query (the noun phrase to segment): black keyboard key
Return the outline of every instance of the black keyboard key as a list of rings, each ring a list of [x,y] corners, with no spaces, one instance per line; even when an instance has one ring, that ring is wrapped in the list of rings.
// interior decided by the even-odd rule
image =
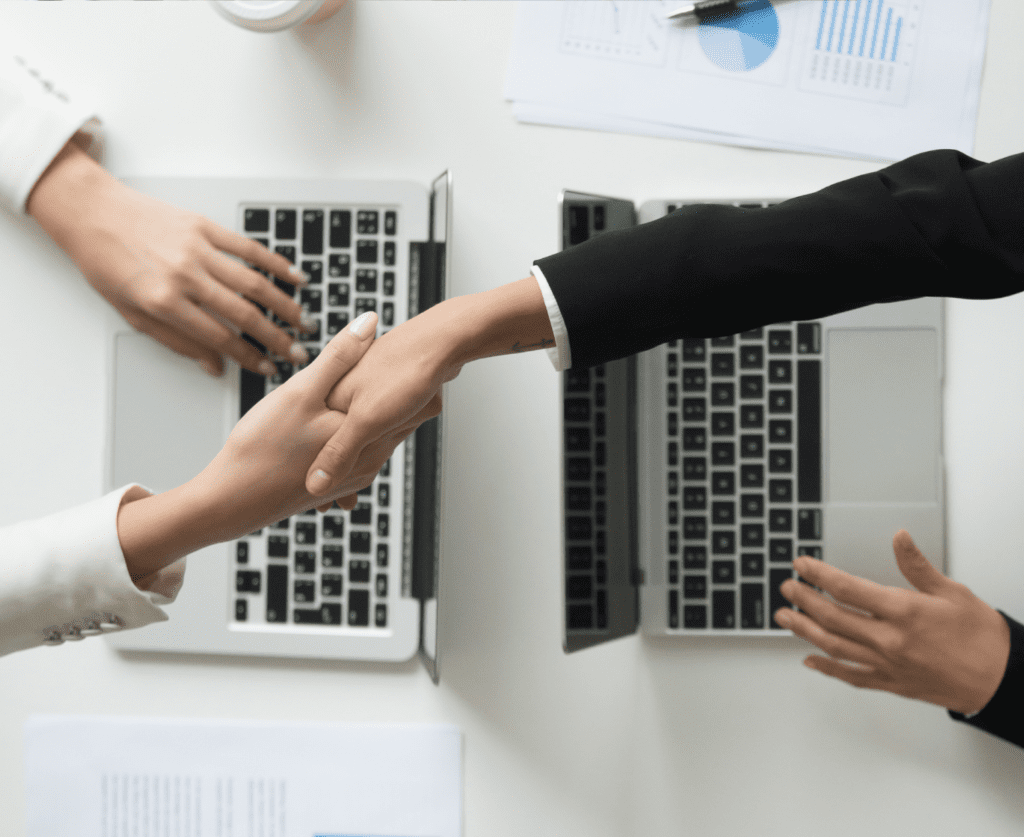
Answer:
[[[322,309],[323,294],[321,288],[313,288],[307,287],[300,290],[300,295],[299,302],[306,313],[313,314],[321,313]]]
[[[237,599],[235,602],[235,620],[242,622],[247,621],[247,601],[244,599]]]
[[[769,481],[769,498],[772,503],[788,503],[793,501],[792,481],[787,479],[773,479]]]
[[[565,427],[565,447],[567,451],[576,452],[589,451],[591,446],[590,439],[590,432],[589,428],[577,427]]]
[[[387,567],[389,560],[389,548],[387,543],[378,543],[376,549],[376,563],[378,567]]]
[[[307,550],[296,550],[295,555],[295,572],[298,574],[311,574],[315,572],[316,568],[316,552]]]
[[[792,451],[788,449],[773,449],[769,451],[768,464],[768,470],[772,473],[788,473],[792,471]]]
[[[742,494],[740,500],[740,513],[741,517],[762,517],[764,513],[764,499],[763,495],[757,494]]]
[[[679,627],[679,595],[678,590],[673,589],[669,591],[668,608],[668,624],[669,628],[675,629]]]
[[[683,462],[683,480],[702,480],[706,479],[707,473],[707,460],[702,457],[684,457]]]
[[[395,308],[394,303],[388,302],[382,302],[381,319],[382,326],[390,326],[394,325],[395,317]]]
[[[240,395],[240,406],[239,417],[243,416],[264,396],[266,384],[264,377],[243,368],[241,372]]]
[[[703,398],[683,398],[683,414],[682,416],[684,421],[706,421],[706,400]]]
[[[712,521],[713,525],[733,525],[735,522],[735,503],[728,501],[717,501],[712,504]]]
[[[713,472],[711,482],[712,495],[730,495],[735,493],[735,474],[731,471],[725,471],[723,472]],[[744,468],[749,466],[743,466]]]
[[[588,422],[590,419],[590,400],[586,398],[566,398],[564,402],[564,420],[568,422]]]
[[[375,235],[378,233],[379,219],[379,213],[375,210],[359,210],[357,213],[357,233],[363,235]]]
[[[568,516],[566,519],[566,537],[571,540],[591,540],[593,536],[592,520],[588,517],[582,516]]]
[[[375,576],[374,587],[377,598],[386,598],[388,593],[388,575],[381,573]]]
[[[308,624],[341,625],[341,605],[336,603],[325,603],[319,608],[294,608],[293,613],[293,623],[298,624]]]
[[[727,629],[736,628],[735,603],[735,592],[731,590],[713,590],[712,595],[712,628]]]
[[[324,573],[321,578],[321,595],[325,597],[337,597],[342,595],[343,587],[343,575],[335,573]]]
[[[249,547],[247,542],[243,541],[236,542],[236,560],[238,564],[247,564],[249,556]]]
[[[685,546],[683,552],[683,568],[689,570],[702,570],[707,568],[707,549],[703,546]]]
[[[683,522],[683,536],[685,539],[698,540],[705,540],[707,536],[707,521],[705,517],[689,516],[685,516]]]
[[[741,345],[739,352],[739,365],[741,369],[759,369],[763,368],[764,362],[764,354],[762,346],[758,345]]]
[[[686,486],[683,492],[683,508],[686,510],[704,510],[707,506],[707,502],[706,489],[702,486]]]
[[[271,525],[267,528],[271,528],[286,531],[290,529],[290,518],[285,518]]]
[[[741,565],[741,575],[744,577],[763,577],[764,573],[764,555],[759,553],[745,553],[741,555],[740,567]]]
[[[376,293],[378,284],[377,279],[377,273],[376,269],[366,268],[357,268],[355,277],[356,291],[362,293]]]
[[[735,446],[733,442],[714,442],[711,447],[712,456],[711,457],[713,466],[717,467],[721,467],[733,465],[735,461]]]
[[[669,495],[676,496],[679,492],[679,483],[678,472],[672,471],[667,474],[667,486]]]
[[[328,304],[332,307],[345,307],[349,305],[350,295],[350,285],[347,283],[330,283],[328,286]]]
[[[684,628],[689,629],[703,629],[707,627],[707,609],[706,605],[686,605],[684,608]]]
[[[772,443],[788,443],[792,441],[792,421],[785,419],[776,419],[769,422],[769,441]]]
[[[242,593],[259,593],[261,589],[261,573],[257,570],[241,570],[236,572],[236,591]]]
[[[590,511],[592,499],[590,487],[574,487],[570,486],[566,488],[566,497],[565,502],[567,510],[576,511]]]
[[[731,531],[716,531],[712,533],[712,554],[719,555],[724,555],[735,554],[736,550],[736,545],[735,532]]]
[[[308,284],[313,285],[317,285],[322,284],[323,274],[323,262],[319,260],[302,261],[302,269],[309,277]]]
[[[821,509],[800,509],[798,513],[798,534],[799,538],[804,539],[819,540],[822,536],[822,530]]]
[[[727,335],[718,337],[712,338],[710,342],[712,347],[732,347],[734,344],[734,335]]]
[[[820,546],[806,545],[800,545],[798,549],[798,556],[808,556],[820,561],[823,560],[823,551]]]
[[[394,241],[385,241],[383,245],[383,263],[387,266],[394,266],[396,262],[396,246]]]
[[[349,537],[349,545],[350,553],[355,554],[369,554],[371,551],[371,533],[367,531],[352,531]]]
[[[246,209],[244,213],[244,223],[243,225],[245,232],[269,232],[270,226],[269,213],[269,209]]]
[[[734,375],[735,369],[735,356],[731,353],[712,353],[711,358],[711,373],[712,377],[730,377]]]
[[[768,382],[773,385],[792,383],[792,362],[789,360],[771,360],[768,365]]]
[[[763,584],[745,583],[741,585],[741,627],[745,629],[760,629],[764,627],[764,597]]]
[[[271,557],[287,558],[289,555],[289,538],[285,535],[270,535],[268,539],[267,553]]]
[[[762,405],[758,404],[745,404],[740,406],[740,427],[746,429],[754,429],[764,427],[764,410]]]
[[[354,559],[349,562],[348,578],[350,583],[368,583],[370,580],[370,563],[368,560]]]
[[[606,446],[604,442],[596,442],[594,446],[594,462],[596,467],[604,467],[606,464]],[[600,473],[598,473],[597,477],[600,477]]]
[[[330,229],[329,244],[331,248],[347,248],[351,246],[351,212],[347,210],[332,210],[330,213]]]
[[[768,350],[769,354],[792,353],[792,333],[787,330],[771,330],[768,335]]]
[[[303,254],[319,255],[323,253],[324,233],[324,214],[322,209],[305,209],[302,214],[303,225],[302,236],[302,250]]]
[[[329,256],[328,263],[328,274],[330,278],[342,278],[350,276],[351,268],[351,258],[349,254],[345,253],[333,253]],[[347,295],[344,303],[336,303],[332,302],[329,304],[347,304]]]
[[[791,539],[780,539],[772,538],[769,542],[769,560],[772,562],[792,562],[794,557],[793,552],[793,543]]]
[[[707,594],[707,582],[704,576],[689,576],[684,576],[683,585],[683,590],[684,598],[689,599],[705,599]]]
[[[769,511],[768,519],[769,523],[769,530],[772,532],[791,532],[793,529],[793,521],[792,510],[787,508],[785,509],[774,508]]]
[[[679,505],[677,501],[670,501],[668,504],[668,524],[673,526],[678,525],[679,519]]]
[[[741,465],[741,486],[744,488],[759,488],[763,487],[764,481],[764,470],[762,465],[758,464]]]
[[[821,327],[819,323],[814,322],[810,323],[797,323],[797,354],[820,354],[821,348]]]
[[[704,360],[706,356],[706,341],[702,338],[683,338],[683,361],[700,362]]]
[[[565,372],[564,383],[565,392],[590,392],[590,369],[570,369]]]
[[[714,383],[711,387],[711,402],[713,407],[733,406],[735,402],[735,384],[731,382],[727,383]]]
[[[395,211],[390,210],[385,212],[384,217],[384,234],[390,236],[396,235],[397,231],[397,216]]]
[[[764,438],[762,435],[752,434],[749,435],[745,434],[740,437],[740,456],[743,458],[761,458],[764,454]]]
[[[593,554],[591,546],[575,545],[567,547],[566,568],[575,571],[581,571],[588,570],[592,567],[593,559]]]
[[[593,628],[594,622],[593,607],[588,604],[575,604],[566,606],[566,625],[569,630],[588,630]]]
[[[275,238],[282,240],[296,239],[297,223],[297,214],[295,209],[278,209],[275,213]]]
[[[376,603],[374,610],[374,621],[375,627],[382,628],[387,626],[387,605],[384,603]]]
[[[775,612],[780,608],[785,607],[792,607],[787,599],[781,594],[780,585],[786,580],[793,577],[791,569],[776,568],[769,571],[768,591],[769,595],[770,627],[774,629],[781,629],[781,627],[776,621],[774,617]]]
[[[704,427],[684,427],[682,435],[683,447],[684,451],[690,451],[705,450],[707,445],[706,431]]]
[[[741,546],[744,548],[759,548],[764,546],[765,538],[764,528],[763,524],[755,523],[741,524]]]
[[[822,502],[821,401],[821,362],[817,360],[799,360],[797,364],[797,407],[798,423],[797,451],[798,473],[798,499],[802,502]]]
[[[793,394],[791,390],[770,390],[767,401],[769,413],[791,413],[793,410]]]
[[[673,378],[677,376],[679,367],[678,356],[675,352],[669,352],[666,356],[666,372],[669,378]]]
[[[348,324],[349,320],[348,314],[344,312],[330,311],[327,316],[326,336],[330,338],[336,335]]]
[[[568,480],[589,481],[591,477],[591,462],[588,458],[578,457],[571,457],[566,460],[566,476]]]
[[[711,431],[712,435],[728,435],[730,436],[735,434],[735,415],[731,412],[717,412],[712,414],[711,421]]]
[[[336,514],[325,514],[323,518],[323,537],[326,539],[338,539],[344,537],[344,518]]]
[[[289,571],[288,565],[278,564],[272,564],[267,567],[267,589],[266,622],[287,622],[288,575]]]
[[[743,375],[740,379],[740,399],[759,399],[763,397],[764,393],[764,378],[760,375]]]
[[[297,544],[308,545],[315,545],[317,540],[316,524],[311,522],[296,522],[295,527],[295,539]]]
[[[376,263],[378,260],[378,245],[376,240],[357,240],[356,245],[356,261],[363,264],[370,263]]]
[[[309,603],[314,601],[315,597],[315,581],[311,580],[294,580],[293,587],[294,600],[299,603]]]
[[[566,577],[566,599],[570,600],[589,599],[592,597],[593,589],[591,576],[576,575]]]
[[[368,590],[362,589],[350,589],[348,593],[348,625],[353,626],[369,626],[369,613],[370,595]]]
[[[678,560],[670,560],[668,563],[668,582],[673,585],[677,584],[679,580],[679,564]]]
[[[343,554],[344,556],[343,546],[334,544],[326,544],[322,547],[321,560],[322,566],[326,568],[340,568],[343,564]]]
[[[389,523],[390,519],[388,513],[379,513],[377,519],[377,534],[379,538],[387,538],[389,534]]]
[[[707,386],[707,379],[705,370],[701,368],[684,367],[683,371],[682,382],[682,388],[684,392],[690,392],[705,391]]]
[[[354,525],[370,525],[372,521],[372,506],[368,503],[360,502],[349,512],[350,522]]]
[[[715,584],[731,584],[735,583],[735,562],[726,560],[724,561],[719,560],[712,563],[712,582]]]

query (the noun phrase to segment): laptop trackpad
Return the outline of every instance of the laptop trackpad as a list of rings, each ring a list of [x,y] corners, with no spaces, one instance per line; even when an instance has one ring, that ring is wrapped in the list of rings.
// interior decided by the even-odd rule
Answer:
[[[888,585],[908,587],[894,562],[891,538],[900,528],[908,529],[920,548],[942,568],[944,561],[940,496],[940,388],[937,332],[931,329],[836,329],[829,332],[826,481],[828,506],[825,518],[827,561],[849,572]]]
[[[937,333],[931,329],[896,330],[878,329],[837,329],[829,331],[828,390],[827,426],[828,430],[827,497],[830,502],[883,503],[936,502],[939,489],[940,414]]]
[[[112,488],[136,481],[155,492],[162,492],[186,482],[201,471],[221,448],[227,432],[226,398],[229,378],[214,379],[202,371],[195,362],[175,354],[149,337],[133,332],[115,334],[112,448]]]

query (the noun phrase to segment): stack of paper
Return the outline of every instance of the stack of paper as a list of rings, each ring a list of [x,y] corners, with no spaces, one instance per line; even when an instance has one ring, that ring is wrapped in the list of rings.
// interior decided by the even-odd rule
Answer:
[[[586,0],[582,2],[520,2],[506,91],[519,121],[894,161],[936,147],[972,152],[986,40],[989,0],[742,0],[736,12],[702,23],[669,21],[666,16],[680,6],[679,0]]]

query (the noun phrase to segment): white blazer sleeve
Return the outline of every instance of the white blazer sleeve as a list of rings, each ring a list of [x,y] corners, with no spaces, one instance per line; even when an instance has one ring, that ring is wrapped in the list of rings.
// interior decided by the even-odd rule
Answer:
[[[145,580],[145,589],[140,589],[130,578],[118,538],[116,520],[123,495],[134,486],[126,486],[91,502],[39,519],[0,528],[0,655],[44,644],[56,644],[123,628],[133,628],[168,619],[160,605],[172,602],[181,586],[186,563],[183,558]]]
[[[97,158],[100,152],[100,121],[88,106],[74,102],[51,81],[21,57],[0,53],[0,201],[9,211],[24,212],[29,194],[41,175],[71,137],[80,130],[89,135],[93,141],[88,152]]]

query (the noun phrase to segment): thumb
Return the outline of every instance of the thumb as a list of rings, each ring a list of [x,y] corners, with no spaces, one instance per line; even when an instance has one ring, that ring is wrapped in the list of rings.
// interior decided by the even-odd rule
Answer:
[[[328,395],[342,377],[351,370],[367,351],[375,336],[377,317],[375,312],[365,312],[354,320],[349,326],[341,330],[324,348],[312,365],[305,371],[309,378],[309,385],[317,398],[326,402]]]
[[[935,568],[918,548],[906,530],[901,530],[893,537],[893,549],[899,569],[904,576],[915,588],[924,593],[938,595],[948,586],[950,580]]]

